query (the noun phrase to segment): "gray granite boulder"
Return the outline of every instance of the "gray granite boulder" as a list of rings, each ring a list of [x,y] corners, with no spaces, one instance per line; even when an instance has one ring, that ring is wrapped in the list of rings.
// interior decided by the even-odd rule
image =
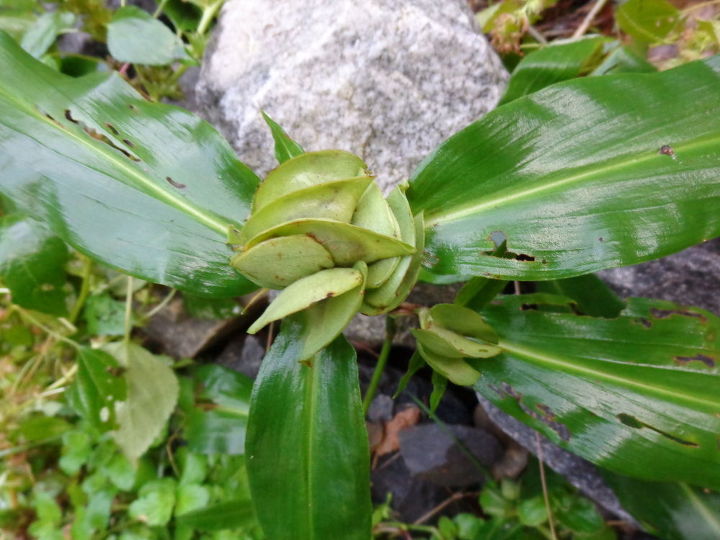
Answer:
[[[362,155],[385,188],[406,178],[422,159],[446,138],[494,107],[503,91],[507,73],[481,33],[477,33],[466,0],[369,0],[365,2],[310,0],[296,6],[270,0],[229,0],[225,5],[206,54],[196,92],[195,107],[226,135],[242,160],[262,175],[275,166],[271,137],[259,113],[263,108],[308,150],[341,148]]]
[[[601,271],[600,276],[620,295],[624,297],[630,296],[655,298],[672,301],[684,305],[698,306],[720,315],[720,237],[661,259],[632,266]]]

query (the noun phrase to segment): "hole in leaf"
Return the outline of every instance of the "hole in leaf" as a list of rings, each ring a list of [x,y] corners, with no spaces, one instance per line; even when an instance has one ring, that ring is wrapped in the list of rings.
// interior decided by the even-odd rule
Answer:
[[[694,312],[687,310],[680,310],[652,308],[651,311],[651,315],[656,318],[660,319],[667,318],[674,315],[678,315],[683,316],[700,319],[702,322],[706,322],[706,317],[699,313]]]
[[[692,357],[686,356],[675,356],[675,362],[680,365],[688,363],[694,361],[701,362],[709,368],[713,368],[715,365],[715,360],[707,355],[702,354],[698,354]]]
[[[691,447],[698,447],[699,445],[695,442],[686,440],[649,425],[628,414],[622,413],[617,415],[618,420],[625,425],[635,429],[639,429],[644,428],[649,429],[681,445]]]

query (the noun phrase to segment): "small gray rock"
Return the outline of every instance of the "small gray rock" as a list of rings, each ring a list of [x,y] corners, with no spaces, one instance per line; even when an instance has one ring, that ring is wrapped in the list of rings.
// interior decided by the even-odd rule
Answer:
[[[201,352],[239,328],[248,321],[247,317],[238,317],[227,319],[199,319],[191,317],[184,311],[182,299],[176,299],[153,317],[142,330],[145,335],[162,347],[163,352],[177,358],[184,357],[194,358]]]
[[[217,363],[239,372],[255,380],[260,368],[265,352],[264,347],[260,339],[253,335],[247,334],[239,336],[231,341],[222,351],[220,355],[217,359]]]
[[[621,296],[647,297],[668,300],[684,305],[696,306],[709,310],[720,316],[720,243],[720,239],[715,239],[661,259],[632,266],[601,271],[599,275]]]
[[[367,417],[370,422],[378,422],[391,420],[393,416],[394,402],[390,396],[385,394],[378,394],[372,401],[368,410]]]
[[[308,150],[340,148],[362,155],[384,188],[406,179],[419,162],[442,141],[494,107],[502,92],[508,74],[482,34],[476,31],[466,0],[369,0],[365,2],[309,0],[290,10],[285,2],[230,0],[225,4],[204,61],[197,89],[197,108],[225,133],[245,163],[262,175],[275,166],[272,140],[259,112],[263,108]]]
[[[484,474],[474,459],[487,469],[502,455],[502,449],[496,438],[484,430],[462,425],[446,425],[442,426],[433,423],[415,426],[399,432],[400,452],[409,471],[414,475],[442,486],[457,487],[472,485],[482,481]],[[468,456],[468,452],[473,456],[474,460]]]

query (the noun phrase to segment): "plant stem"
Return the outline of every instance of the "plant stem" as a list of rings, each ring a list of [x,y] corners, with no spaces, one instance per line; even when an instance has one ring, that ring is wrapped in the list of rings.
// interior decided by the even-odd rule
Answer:
[[[394,319],[390,316],[386,316],[386,328],[385,337],[380,354],[378,358],[377,363],[373,372],[372,377],[363,401],[363,414],[366,415],[377,390],[381,377],[386,365],[392,345],[392,342],[396,332],[396,327]]]
[[[604,6],[608,0],[597,0],[585,18],[580,25],[576,30],[572,36],[572,39],[578,39],[583,36],[599,12]]]
[[[548,523],[552,540],[557,540],[557,536],[555,530],[554,521],[550,504],[547,485],[544,466],[542,447],[539,433],[535,431],[536,447],[539,466],[540,476],[543,495],[545,505],[548,516]]]
[[[78,350],[81,346],[75,341],[64,336],[52,330],[43,324],[26,310],[21,308],[16,308],[21,317],[42,330],[49,336],[55,339],[73,347]]]
[[[203,11],[201,19],[196,30],[196,34],[200,35],[204,35],[216,14],[219,9],[223,4],[223,0],[218,0],[218,1],[205,8]]]
[[[126,300],[125,305],[124,330],[124,338],[123,340],[125,344],[129,343],[131,331],[132,331],[132,309],[133,287],[133,279],[131,276],[127,276]]]
[[[84,263],[82,275],[82,282],[80,292],[69,316],[68,320],[73,324],[74,324],[82,309],[89,294],[92,268],[93,262],[89,257],[84,257]]]

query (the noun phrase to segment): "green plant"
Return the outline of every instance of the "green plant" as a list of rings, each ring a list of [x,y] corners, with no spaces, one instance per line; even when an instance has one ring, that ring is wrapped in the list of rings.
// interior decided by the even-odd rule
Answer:
[[[661,73],[630,73],[570,80],[511,101],[451,137],[426,159],[403,189],[383,200],[358,158],[339,152],[306,153],[271,122],[280,166],[262,184],[210,126],[178,108],[147,102],[118,77],[99,73],[73,80],[36,61],[5,34],[0,34],[0,65],[8,76],[0,80],[0,193],[82,253],[135,276],[202,296],[224,298],[252,291],[258,285],[285,288],[254,327],[285,317],[253,388],[245,449],[255,513],[268,538],[366,538],[370,535],[369,461],[354,351],[339,331],[357,309],[382,313],[400,305],[416,278],[436,283],[467,282],[454,306],[421,309],[420,353],[435,368],[438,387],[449,379],[470,384],[488,399],[564,447],[613,472],[648,481],[680,482],[713,490],[720,489],[718,358],[719,319],[706,311],[638,298],[623,305],[595,286],[590,271],[657,258],[720,234],[717,210],[720,136],[718,125],[720,58],[714,57]],[[506,280],[544,280],[552,292],[494,298]],[[127,337],[110,349],[119,366],[129,371],[146,354],[137,351]],[[149,429],[141,437],[121,438],[126,453],[137,457],[152,443]],[[135,378],[151,382],[163,401],[175,390],[158,375]],[[710,531],[719,529],[712,512],[699,512]],[[468,327],[467,308],[485,319]],[[166,373],[159,358],[141,365]],[[389,283],[389,293],[376,305],[371,300]],[[394,316],[413,314],[414,306],[400,306]],[[678,526],[671,518],[660,525],[670,532]],[[275,267],[273,256],[291,261]]]

